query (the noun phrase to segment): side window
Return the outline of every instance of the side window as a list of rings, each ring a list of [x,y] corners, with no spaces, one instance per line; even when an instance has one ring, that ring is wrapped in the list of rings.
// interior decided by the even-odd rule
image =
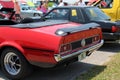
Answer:
[[[46,17],[50,19],[55,19],[64,20],[68,20],[69,16],[69,9],[55,9],[51,11]]]
[[[72,9],[71,12],[70,20],[74,22],[83,22],[83,20],[84,22],[83,17],[81,13],[81,10]],[[80,11],[80,12],[79,13],[79,11]]]
[[[24,6],[22,9],[23,10],[25,10]]]
[[[76,22],[78,21],[78,14],[76,9],[72,9],[71,12],[70,20]]]

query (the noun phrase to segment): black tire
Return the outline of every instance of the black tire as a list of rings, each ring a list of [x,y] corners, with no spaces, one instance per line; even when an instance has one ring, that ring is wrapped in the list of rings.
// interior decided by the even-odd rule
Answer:
[[[7,48],[3,50],[1,57],[1,68],[3,72],[6,76],[7,77],[10,79],[15,80],[20,80],[24,78],[32,72],[32,67],[27,61],[21,53],[22,52],[20,52],[17,50],[13,48]]]
[[[40,14],[36,13],[32,16],[37,17],[42,16]]]

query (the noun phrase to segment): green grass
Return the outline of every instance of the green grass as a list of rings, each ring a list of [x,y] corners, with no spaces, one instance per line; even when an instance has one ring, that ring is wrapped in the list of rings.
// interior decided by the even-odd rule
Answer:
[[[107,63],[102,66],[96,66],[91,69],[86,73],[85,73],[78,77],[77,78],[76,80],[120,80],[120,54],[115,54],[117,55],[113,56],[111,60]]]

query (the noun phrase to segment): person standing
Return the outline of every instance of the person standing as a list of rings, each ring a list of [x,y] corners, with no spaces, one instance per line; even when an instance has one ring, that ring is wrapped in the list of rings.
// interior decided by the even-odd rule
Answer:
[[[64,4],[63,0],[60,0],[58,7],[59,6],[64,6]]]
[[[42,3],[40,10],[44,13],[42,14],[46,14],[48,11],[48,1],[43,1],[43,5]]]
[[[85,2],[83,0],[79,0],[78,2],[78,6],[83,6],[81,7],[86,6]]]
[[[14,8],[16,21],[20,21],[21,20],[20,11],[20,6],[18,1],[16,0],[12,0],[14,4]]]

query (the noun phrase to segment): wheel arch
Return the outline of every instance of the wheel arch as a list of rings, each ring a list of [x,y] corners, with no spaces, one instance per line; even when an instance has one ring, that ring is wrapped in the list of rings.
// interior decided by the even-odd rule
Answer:
[[[0,57],[2,52],[2,51],[7,48],[13,48],[21,52],[23,56],[24,54],[24,49],[22,48],[23,47],[18,44],[14,42],[10,42],[12,41],[8,42],[4,42],[0,44]]]
[[[0,65],[1,65],[1,69],[6,76],[7,77],[13,80],[14,79],[14,80],[18,80],[19,79],[19,80],[22,80],[24,77],[28,76],[32,72],[33,69],[32,69],[32,67],[26,59],[23,52],[24,52],[24,50],[23,51],[21,46],[18,44],[14,42],[10,42],[9,44],[8,42],[4,42],[4,43],[0,44],[0,52],[2,52],[2,53],[0,53],[0,57],[2,58],[0,59],[1,61],[0,61],[1,64]],[[12,61],[12,63],[10,63],[10,61],[8,61],[9,59],[10,58],[11,61],[11,58],[9,56],[8,59],[6,57],[7,54],[10,54],[8,53],[9,51],[13,51],[13,54],[12,54],[13,55],[13,54],[17,54],[17,55],[19,58],[17,60],[19,59],[21,62],[16,63],[16,61]],[[20,68],[20,71],[17,71],[16,73],[13,72],[12,74],[10,69],[12,69],[12,71],[17,69]],[[16,68],[15,69],[10,68],[10,65],[12,65],[12,63],[14,63],[13,66],[15,66]],[[22,67],[19,67],[19,66],[16,67],[15,64],[21,65]],[[6,64],[8,66],[7,64],[9,64],[9,67],[5,67]],[[7,64],[5,62],[7,61]],[[15,75],[12,75],[15,74]],[[3,50],[4,50],[4,51]],[[3,52],[2,51],[3,51]],[[14,52],[15,52],[15,53]],[[11,53],[10,53],[11,54]],[[7,59],[7,60],[6,59]],[[9,68],[9,69],[8,69]]]
[[[34,13],[33,16],[39,15],[40,16],[42,15],[39,13]]]

